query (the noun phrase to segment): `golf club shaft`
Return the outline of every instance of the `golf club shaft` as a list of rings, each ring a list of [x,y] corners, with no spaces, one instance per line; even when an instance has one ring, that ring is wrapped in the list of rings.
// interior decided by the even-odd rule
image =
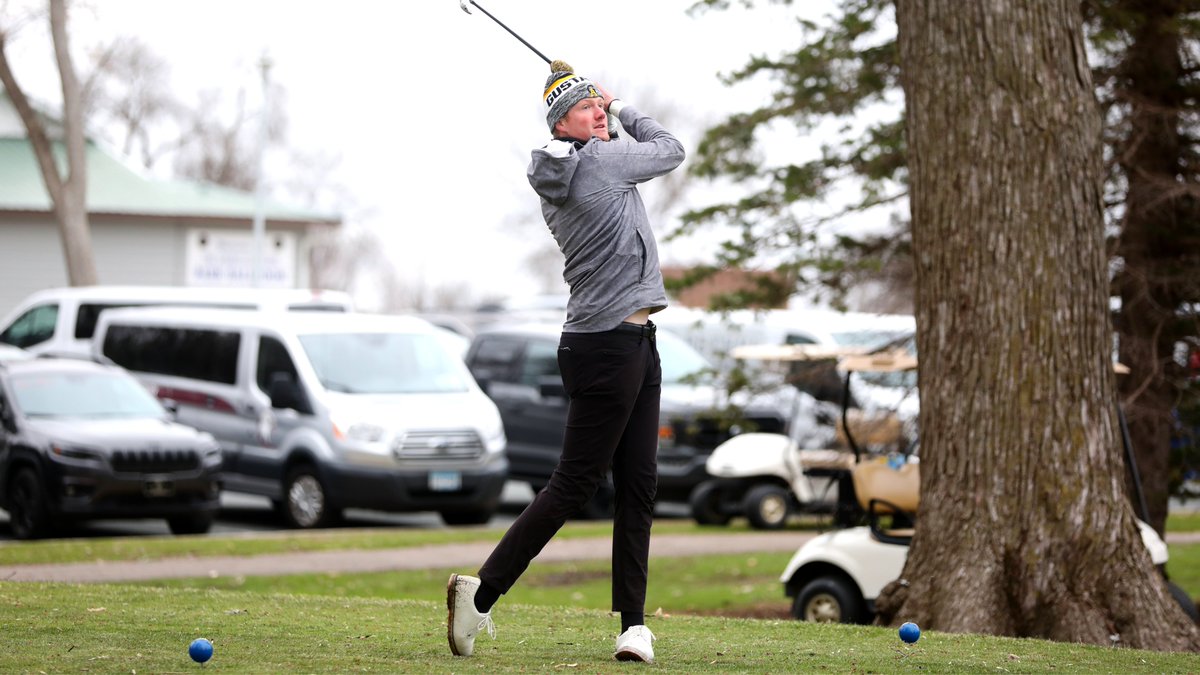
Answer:
[[[471,4],[480,10],[497,24],[508,32],[540,57],[547,63],[551,63],[551,59],[546,56],[527,41],[481,6],[474,0],[468,0]]]

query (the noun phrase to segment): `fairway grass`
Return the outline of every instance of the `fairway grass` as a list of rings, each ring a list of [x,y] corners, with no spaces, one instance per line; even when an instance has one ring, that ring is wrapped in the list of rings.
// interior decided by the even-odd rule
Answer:
[[[483,542],[498,542],[505,532],[501,529],[470,527],[423,529],[393,527],[389,528],[358,528],[257,532],[248,534],[64,539],[40,541],[13,541],[0,544],[0,565],[15,565],[76,562],[152,560],[173,557],[247,556],[264,554],[354,549],[361,550],[377,550],[443,544]],[[690,520],[659,520],[654,523],[654,534],[734,534],[754,531],[746,525],[726,527],[701,526]],[[586,522],[568,522],[556,535],[556,539],[566,539],[611,536],[612,521]]]
[[[779,621],[693,617],[650,618],[647,623],[659,638],[655,645],[658,662],[649,666],[611,660],[617,622],[608,612],[508,604],[496,608],[497,641],[481,637],[472,658],[451,657],[445,641],[445,602],[435,602],[100,585],[43,584],[0,582],[0,616],[3,623],[0,671],[118,673],[219,671],[232,673],[357,672],[414,673],[485,672],[630,672],[635,669],[687,673],[830,671],[834,672],[1007,673],[1200,673],[1200,656],[1074,645],[1039,641],[924,632],[918,644],[904,645],[893,629]],[[203,666],[191,662],[185,651],[195,637],[210,637],[216,650],[212,660]]]

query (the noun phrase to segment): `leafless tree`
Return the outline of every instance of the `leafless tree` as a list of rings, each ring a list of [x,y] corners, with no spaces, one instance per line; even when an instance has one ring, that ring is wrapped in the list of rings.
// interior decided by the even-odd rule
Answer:
[[[151,169],[159,158],[178,149],[185,139],[179,132],[173,130],[177,121],[185,115],[185,110],[170,86],[170,66],[137,38],[120,38],[94,51],[92,56],[94,64],[85,81],[83,93],[84,115],[92,131],[106,135],[128,157],[137,156],[144,167]],[[165,140],[155,138],[155,128],[169,128],[172,138]]]
[[[64,251],[68,281],[73,286],[96,284],[97,278],[86,200],[87,184],[87,146],[84,128],[84,111],[82,91],[71,57],[68,38],[68,14],[65,0],[49,0],[49,21],[63,99],[62,138],[52,138],[44,121],[34,109],[25,93],[16,80],[7,55],[7,45],[12,33],[10,25],[0,25],[0,81],[9,95],[25,127],[59,226],[60,236]],[[65,174],[61,173],[56,161],[55,142],[62,144],[66,154]]]

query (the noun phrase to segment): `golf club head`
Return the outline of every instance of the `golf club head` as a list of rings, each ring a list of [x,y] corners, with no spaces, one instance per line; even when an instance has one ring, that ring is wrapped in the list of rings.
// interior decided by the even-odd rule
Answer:
[[[465,13],[470,14],[469,4],[469,0],[460,0],[460,7]]]

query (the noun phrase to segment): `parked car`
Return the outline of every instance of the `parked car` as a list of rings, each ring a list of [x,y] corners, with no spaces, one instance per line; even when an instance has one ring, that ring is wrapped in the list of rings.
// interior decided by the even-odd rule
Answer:
[[[360,508],[387,511],[437,511],[447,524],[485,524],[497,510],[508,471],[504,431],[496,406],[479,390],[459,356],[438,337],[441,330],[417,318],[348,313],[231,311],[157,307],[107,310],[100,317],[93,346],[95,357],[121,364],[177,408],[179,420],[212,433],[225,451],[225,489],[268,497],[289,526],[304,528],[317,527],[337,519],[344,508]]]
[[[22,348],[35,353],[88,358],[91,353],[90,344],[100,312],[111,308],[167,305],[193,307],[257,310],[312,310],[343,312],[352,311],[353,305],[349,294],[338,291],[291,289],[209,288],[141,286],[98,286],[49,289],[33,293],[21,302],[0,321],[0,342]]]
[[[487,329],[476,334],[465,360],[477,382],[499,407],[507,437],[511,479],[527,482],[536,491],[544,487],[560,457],[567,411],[567,400],[557,362],[557,349],[562,326],[556,323],[534,323]],[[705,358],[679,337],[660,329],[656,334],[663,372],[658,457],[658,501],[687,502],[693,488],[709,477],[704,466],[711,450],[739,431],[783,432],[788,408],[774,399],[755,402],[740,401],[740,413],[734,420],[725,409],[728,404],[717,387],[705,378],[712,368]],[[588,515],[600,515],[606,508],[604,490],[590,506]]]
[[[58,522],[74,519],[105,518],[165,518],[174,534],[198,534],[209,530],[219,506],[221,451],[213,436],[178,423],[137,380],[119,368],[73,359],[0,359],[0,505],[9,512],[12,534],[20,540],[50,535]]]

